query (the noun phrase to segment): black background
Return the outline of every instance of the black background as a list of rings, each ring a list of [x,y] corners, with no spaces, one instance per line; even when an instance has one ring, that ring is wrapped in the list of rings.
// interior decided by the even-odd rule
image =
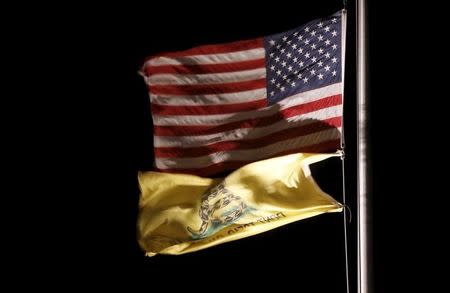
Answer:
[[[141,286],[151,291],[160,285],[167,289],[215,290],[219,287],[228,291],[243,288],[284,288],[312,292],[345,292],[345,271],[342,214],[327,214],[295,223],[255,236],[186,255],[146,258],[136,242],[136,226],[139,192],[136,178],[138,170],[151,170],[153,161],[152,148],[152,130],[148,94],[143,80],[137,73],[145,57],[162,51],[181,50],[197,46],[253,38],[289,30],[312,19],[332,14],[343,7],[342,0],[301,3],[283,2],[244,7],[235,3],[221,2],[204,5],[164,3],[130,6],[111,3],[105,6],[57,7],[47,22],[40,16],[43,24],[29,41],[38,45],[50,40],[53,45],[39,51],[50,74],[45,78],[57,91],[58,97],[51,101],[56,117],[43,117],[45,126],[57,124],[63,120],[70,120],[69,124],[59,127],[52,137],[58,142],[46,150],[57,155],[60,165],[44,175],[52,181],[48,191],[56,191],[57,199],[50,202],[51,215],[39,212],[44,221],[34,230],[27,230],[27,247],[38,247],[41,253],[27,254],[25,263],[31,272],[39,273],[42,263],[51,262],[52,272],[40,281],[67,280],[66,284],[81,285],[87,280],[105,286],[124,283],[130,286]],[[398,194],[399,187],[395,179],[397,168],[383,169],[390,160],[383,155],[397,149],[382,142],[388,129],[380,125],[396,116],[395,100],[390,100],[390,109],[373,100],[370,104],[371,121],[370,128],[372,138],[369,149],[374,158],[373,189],[377,196],[373,203],[375,213],[374,262],[376,290],[383,293],[387,288],[386,261],[399,251],[392,241],[383,242],[397,232],[401,221],[390,222],[391,210],[383,202]],[[350,290],[356,293],[356,154],[355,11],[353,1],[349,1],[345,93],[346,177],[347,199],[352,215],[349,231]],[[388,54],[385,44],[387,36],[379,31],[388,24],[379,14],[380,8],[372,4],[369,8],[369,33],[370,96],[388,98],[384,89],[393,85],[389,73],[384,71],[383,57]],[[342,201],[340,159],[330,159],[313,167],[313,172],[322,189]],[[40,32],[52,30],[52,34],[44,41]],[[59,143],[70,146],[62,152]],[[55,227],[45,234],[43,227]],[[50,65],[47,55],[57,62]]]
[[[166,8],[168,12],[157,19],[153,14],[163,14],[161,7],[134,8],[128,12],[134,16],[125,18],[126,11],[108,17],[109,21],[99,33],[98,39],[107,35],[110,52],[100,49],[98,59],[107,58],[108,67],[100,71],[105,90],[101,95],[112,108],[110,113],[112,120],[107,122],[101,133],[107,132],[112,152],[103,166],[112,166],[104,171],[111,175],[103,184],[112,186],[97,195],[105,198],[105,216],[92,232],[93,237],[100,241],[90,247],[91,251],[109,255],[101,263],[126,263],[128,269],[143,277],[140,281],[167,286],[164,276],[171,276],[171,287],[220,286],[231,289],[241,282],[253,286],[297,286],[317,292],[345,292],[345,265],[343,223],[342,214],[328,214],[292,224],[257,236],[225,244],[199,252],[180,256],[159,256],[146,258],[136,243],[136,221],[139,191],[136,180],[137,170],[150,170],[152,166],[152,129],[148,96],[144,82],[137,72],[146,56],[165,51],[188,49],[196,45],[220,43],[262,36],[288,30],[315,18],[332,14],[342,8],[341,1],[331,1],[326,3],[301,5],[287,3],[264,12],[254,10],[240,9],[225,3],[211,4],[210,8],[196,11],[191,8],[187,14],[182,8],[174,10]],[[355,107],[355,49],[354,12],[350,8],[349,25],[348,68],[346,90],[346,134],[349,138],[348,149],[348,190],[349,204],[353,213],[353,223],[349,226],[350,278],[353,293],[355,289],[355,223],[356,210],[354,196],[355,188],[354,147]],[[313,169],[322,188],[342,201],[340,159],[331,159]]]

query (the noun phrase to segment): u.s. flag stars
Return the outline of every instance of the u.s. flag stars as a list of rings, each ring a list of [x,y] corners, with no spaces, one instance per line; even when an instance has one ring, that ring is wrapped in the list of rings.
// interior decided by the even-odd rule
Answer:
[[[319,22],[312,23],[305,27],[273,37],[269,37],[266,44],[267,54],[269,65],[267,69],[268,96],[278,99],[295,93],[299,90],[307,90],[316,86],[327,85],[334,81],[334,77],[338,76],[338,67],[340,63],[339,44],[340,31],[337,18],[325,19]]]

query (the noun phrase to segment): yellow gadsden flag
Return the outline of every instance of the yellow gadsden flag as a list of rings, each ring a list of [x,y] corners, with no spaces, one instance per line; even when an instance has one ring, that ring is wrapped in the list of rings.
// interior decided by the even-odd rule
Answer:
[[[141,190],[140,211],[138,222],[139,243],[149,257],[158,254],[180,254],[191,252],[256,234],[299,220],[327,212],[342,212],[342,205],[320,189],[311,176],[309,165],[339,154],[313,154],[299,153],[274,158],[252,163],[238,169],[223,179],[202,178],[194,175],[147,172],[139,174],[139,182]]]

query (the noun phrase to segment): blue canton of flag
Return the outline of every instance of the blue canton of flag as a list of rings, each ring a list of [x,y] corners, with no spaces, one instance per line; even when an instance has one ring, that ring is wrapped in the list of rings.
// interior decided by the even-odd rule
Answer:
[[[267,93],[269,104],[273,104],[285,98],[298,93],[311,90],[333,84],[341,81],[341,68],[342,64],[341,45],[341,13],[338,13],[328,18],[314,20],[296,29],[286,32],[269,36],[264,38],[264,46],[266,51]]]

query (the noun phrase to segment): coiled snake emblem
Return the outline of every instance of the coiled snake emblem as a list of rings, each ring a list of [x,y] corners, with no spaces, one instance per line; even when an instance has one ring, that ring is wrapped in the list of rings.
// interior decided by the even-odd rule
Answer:
[[[199,211],[199,215],[202,221],[199,230],[195,230],[188,226],[187,229],[195,238],[203,238],[208,236],[206,232],[212,223],[224,226],[229,225],[238,219],[243,214],[247,207],[240,197],[232,193],[225,187],[223,182],[222,182],[205,193],[202,197],[201,206]]]

